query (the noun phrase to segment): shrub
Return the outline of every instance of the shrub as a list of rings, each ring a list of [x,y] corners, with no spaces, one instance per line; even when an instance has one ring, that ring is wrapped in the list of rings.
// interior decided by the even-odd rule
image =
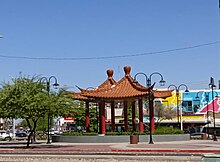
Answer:
[[[107,137],[108,136],[121,135],[122,135],[122,132],[106,132]]]
[[[65,132],[61,135],[66,136],[95,136],[98,134],[94,132]]]
[[[163,126],[165,127],[157,127],[154,133],[155,134],[159,134],[157,135],[162,134],[184,134],[184,131],[179,129],[180,128],[167,127]]]
[[[146,132],[142,133],[138,132],[106,132],[107,137],[108,136],[121,135],[145,135],[149,133]]]
[[[157,127],[155,130],[154,134],[160,135],[161,134],[184,134],[184,131],[180,130],[181,129],[170,127],[164,126],[162,127]],[[104,135],[109,136],[126,135],[148,135],[149,133],[149,131],[144,131],[146,132],[141,133],[137,131],[133,132],[106,132],[106,134]],[[91,132],[66,132],[61,135],[68,136],[97,136],[98,134],[99,133]]]

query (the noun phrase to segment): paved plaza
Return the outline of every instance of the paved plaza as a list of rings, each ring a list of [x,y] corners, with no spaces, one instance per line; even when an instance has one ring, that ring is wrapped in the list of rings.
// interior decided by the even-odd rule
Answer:
[[[154,144],[150,144],[142,142],[142,143],[135,144],[123,143],[63,143],[59,142],[48,144],[46,144],[46,141],[39,141],[34,144],[30,144],[30,148],[29,149],[25,148],[26,144],[26,142],[0,142],[0,152],[21,152],[19,151],[26,152],[42,151],[57,152],[90,152],[103,153],[101,152],[110,153],[115,153],[120,152],[125,153],[140,152],[138,153],[145,152],[143,153],[156,152],[162,152],[167,153],[165,152],[192,153],[220,153],[220,141],[204,140],[191,140],[189,141],[184,141],[162,142],[154,142]]]
[[[0,142],[0,161],[20,161],[61,161],[75,161],[79,162],[86,161],[113,161],[111,162],[118,161],[201,161],[205,156],[210,158],[214,157],[220,161],[219,154],[220,156],[220,141],[204,140],[192,140],[190,141],[164,142],[155,142],[154,144],[142,143],[137,144],[121,143],[80,143],[54,143],[48,144],[44,141],[40,141],[35,144],[31,144],[31,148],[27,149],[25,142]]]

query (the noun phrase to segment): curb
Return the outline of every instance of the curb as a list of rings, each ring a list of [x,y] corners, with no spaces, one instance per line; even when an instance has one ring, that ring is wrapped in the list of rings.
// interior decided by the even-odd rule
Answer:
[[[132,153],[149,153],[147,152],[153,153],[151,152],[158,153],[220,153],[220,150],[188,150],[190,149],[186,150],[171,150],[167,149],[161,150],[157,149],[151,150],[145,150],[141,149],[143,150],[110,150],[113,152],[117,152]]]

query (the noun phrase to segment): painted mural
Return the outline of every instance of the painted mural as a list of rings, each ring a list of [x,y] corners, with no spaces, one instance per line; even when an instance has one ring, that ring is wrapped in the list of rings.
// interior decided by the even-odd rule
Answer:
[[[220,112],[220,91],[218,90],[214,91],[212,97],[212,92],[208,90],[192,90],[194,91],[187,92],[181,91],[177,94],[174,90],[174,92],[172,92],[172,96],[168,98],[162,100],[162,102],[165,108],[168,109],[178,110],[182,110],[182,114],[206,114],[207,112],[208,111],[213,112],[213,109],[216,113]]]

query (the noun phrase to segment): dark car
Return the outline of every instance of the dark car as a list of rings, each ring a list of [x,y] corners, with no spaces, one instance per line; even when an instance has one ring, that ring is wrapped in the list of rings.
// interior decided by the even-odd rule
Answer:
[[[28,138],[28,134],[27,134],[23,132],[19,133],[15,133],[15,136],[16,140],[26,140]]]

